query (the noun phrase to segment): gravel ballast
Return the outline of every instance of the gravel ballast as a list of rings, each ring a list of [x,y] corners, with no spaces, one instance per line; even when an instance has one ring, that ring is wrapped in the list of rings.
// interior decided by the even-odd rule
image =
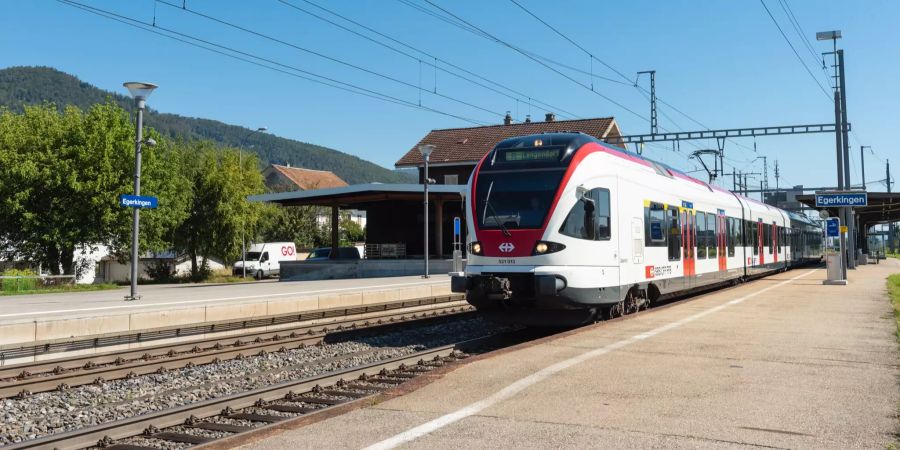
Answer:
[[[47,435],[86,427],[255,389],[290,380],[302,379],[407,355],[426,349],[495,333],[502,328],[478,318],[468,318],[423,326],[412,327],[383,334],[355,338],[292,350],[245,357],[239,360],[233,360],[106,382],[102,385],[86,385],[62,391],[44,392],[21,399],[0,399],[0,445],[24,441]],[[164,448],[183,448],[178,444],[170,444]],[[139,442],[143,438],[129,438]]]

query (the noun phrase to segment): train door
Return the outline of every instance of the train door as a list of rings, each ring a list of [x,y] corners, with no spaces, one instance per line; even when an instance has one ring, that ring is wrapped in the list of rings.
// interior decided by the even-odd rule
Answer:
[[[718,269],[721,273],[727,270],[727,257],[726,240],[727,236],[726,231],[726,220],[723,210],[719,210],[716,220],[716,235],[718,251],[717,250],[718,260]]]
[[[765,262],[764,251],[765,253],[764,237],[765,225],[762,219],[758,219],[757,234],[757,244],[759,259],[758,263],[761,267]]]

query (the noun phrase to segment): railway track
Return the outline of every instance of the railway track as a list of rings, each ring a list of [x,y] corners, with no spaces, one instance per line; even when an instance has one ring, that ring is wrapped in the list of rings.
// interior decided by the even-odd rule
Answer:
[[[504,331],[422,350],[388,359],[362,364],[350,364],[345,368],[329,371],[305,378],[292,379],[233,394],[108,422],[7,445],[2,449],[62,449],[103,448],[114,450],[152,450],[181,448],[235,437],[263,427],[297,418],[306,418],[319,414],[325,414],[343,405],[383,393],[436,368],[466,357],[468,352],[508,345],[509,340],[523,339],[511,336],[517,333]],[[326,366],[359,359],[367,350],[318,360],[313,363]]]
[[[359,332],[375,328],[423,320],[435,320],[470,312],[473,308],[456,302],[448,302],[414,310],[396,310],[360,318],[341,319],[325,324],[301,325],[274,331],[260,331],[143,348],[72,357],[53,361],[21,364],[0,367],[0,399],[12,397],[22,398],[41,392],[67,389],[88,384],[100,384],[107,381],[213,363],[317,344],[338,333]]]
[[[225,395],[144,413],[6,445],[3,449],[66,449],[103,448],[115,450],[172,450],[213,443],[213,449],[242,444],[246,436],[265,427],[282,425],[289,421],[315,420],[346,408],[347,404],[382,394],[436,368],[463,358],[470,352],[482,352],[519,343],[538,337],[529,329],[507,330],[429,348],[394,357],[361,363],[349,363],[339,369],[322,371],[309,376],[283,376],[280,381]],[[307,335],[288,330],[265,334],[271,340],[249,341],[230,337],[230,347],[213,348],[211,353],[198,355],[186,350],[182,356],[209,358],[228,353],[234,359],[242,359],[239,355],[264,354],[273,346],[279,346],[278,353],[290,342],[293,347],[303,348],[311,343],[325,343],[324,338],[337,331],[368,332],[374,337],[389,329],[404,330],[429,321],[434,322],[431,333],[454,337],[452,318],[466,322],[464,309],[444,304],[445,311],[438,305],[432,309],[417,312],[416,316],[398,311],[368,319],[368,327],[355,329],[343,322],[305,327]],[[348,361],[364,360],[385,343],[357,351],[326,357],[268,371],[288,373],[304,365],[340,366]],[[647,311],[672,306],[697,297],[688,296],[672,299]],[[134,364],[144,363],[145,371],[165,362],[139,357]],[[197,386],[173,387],[173,391],[187,391]],[[253,373],[246,376],[261,377],[272,373]],[[172,392],[150,395],[164,397]],[[613,320],[628,319],[631,314]],[[187,350],[189,344],[181,344]],[[374,327],[380,321],[382,326]]]

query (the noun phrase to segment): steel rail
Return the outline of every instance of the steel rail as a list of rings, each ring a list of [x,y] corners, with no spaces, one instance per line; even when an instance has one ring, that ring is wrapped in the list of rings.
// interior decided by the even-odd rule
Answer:
[[[130,350],[101,355],[92,355],[71,358],[65,367],[57,363],[26,365],[11,369],[11,373],[16,373],[12,381],[0,384],[0,398],[25,395],[129,377],[178,369],[192,365],[203,365],[248,356],[317,344],[335,333],[352,331],[365,332],[381,327],[422,320],[433,320],[450,317],[472,311],[472,307],[443,304],[410,312],[397,311],[372,317],[352,319],[324,324],[308,325],[292,329],[253,333],[237,336],[227,336],[195,342],[156,346],[151,349]],[[47,376],[32,375],[22,378],[22,370],[35,374],[34,367],[46,368],[50,367],[59,368]],[[122,355],[133,356],[129,360]]]
[[[428,349],[411,354],[298,380],[292,380],[244,392],[206,400],[193,404],[150,413],[80,429],[50,435],[1,447],[5,450],[34,449],[79,449],[96,446],[99,440],[119,439],[139,435],[145,430],[152,427],[161,428],[179,425],[192,418],[206,418],[216,416],[228,408],[235,410],[246,408],[264,402],[281,399],[292,393],[311,391],[317,386],[336,384],[340,381],[376,373],[382,369],[395,370],[408,365],[415,365],[419,360],[450,356],[457,350],[482,345],[503,334],[481,337],[461,342]]]

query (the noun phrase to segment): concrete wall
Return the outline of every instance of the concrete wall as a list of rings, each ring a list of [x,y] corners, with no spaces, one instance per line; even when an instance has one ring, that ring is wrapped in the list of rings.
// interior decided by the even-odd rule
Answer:
[[[402,259],[404,260],[382,260],[334,261],[320,262],[302,261],[282,263],[281,267],[280,280],[289,281],[362,278],[400,276],[424,275],[424,264],[422,260]],[[429,271],[431,275],[444,275],[452,271],[452,260],[431,260]]]

